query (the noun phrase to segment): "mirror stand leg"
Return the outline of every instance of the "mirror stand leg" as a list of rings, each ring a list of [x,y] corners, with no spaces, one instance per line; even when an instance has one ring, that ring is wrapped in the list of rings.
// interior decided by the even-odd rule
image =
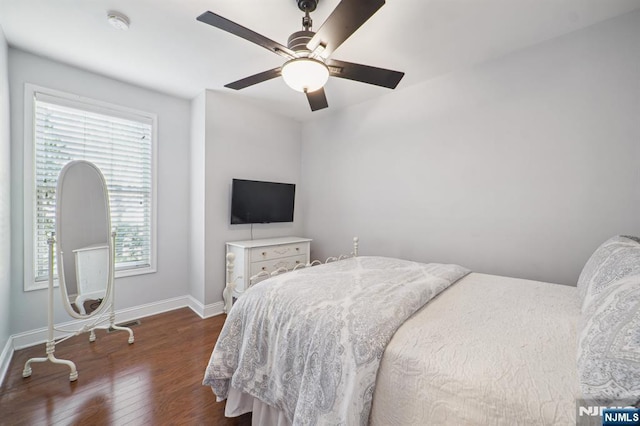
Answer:
[[[32,372],[30,364],[33,362],[44,362],[49,361],[56,364],[61,364],[66,365],[71,369],[69,379],[72,382],[78,379],[78,373],[75,365],[72,361],[61,359],[56,358],[54,354],[55,350],[55,341],[48,341],[46,345],[46,349],[47,357],[43,358],[32,358],[28,360],[25,364],[22,374],[24,378],[30,377]]]
[[[129,334],[128,343],[133,345],[134,341],[134,336],[133,332],[129,327],[125,327],[119,326],[115,324],[115,309],[114,305],[115,301],[115,284],[113,278],[115,274],[115,263],[116,253],[115,249],[116,245],[116,232],[112,231],[111,235],[112,241],[112,252],[111,261],[109,267],[110,268],[109,275],[109,286],[111,290],[106,293],[110,293],[110,302],[109,313],[110,329],[116,330],[127,331]]]
[[[92,329],[90,332],[89,340],[90,342],[94,342],[96,339],[95,330]]]
[[[24,379],[32,375],[31,362],[44,362],[49,361],[56,364],[63,364],[68,366],[71,369],[69,378],[71,382],[76,381],[78,377],[76,366],[72,361],[60,359],[56,358],[54,354],[55,350],[54,329],[53,306],[53,277],[54,273],[53,269],[54,255],[55,233],[52,233],[47,241],[49,249],[49,264],[48,287],[48,339],[46,345],[46,351],[47,357],[43,358],[32,358],[26,361],[22,374]]]
[[[113,304],[112,307],[110,314],[110,328],[114,330],[128,331],[129,335],[128,342],[130,344],[134,343],[134,335],[132,330],[128,327],[124,327],[116,325],[115,324],[115,313],[113,310]]]

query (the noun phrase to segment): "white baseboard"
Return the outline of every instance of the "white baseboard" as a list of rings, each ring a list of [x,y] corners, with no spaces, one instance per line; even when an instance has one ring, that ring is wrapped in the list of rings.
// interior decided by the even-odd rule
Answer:
[[[187,306],[203,319],[218,315],[223,313],[224,306],[224,302],[218,302],[204,306],[190,295],[151,303],[134,307],[117,310],[115,313],[117,323],[122,323],[170,311]],[[47,338],[48,327],[42,328],[20,333],[10,336],[4,348],[0,354],[0,387],[2,384],[7,370],[14,351],[46,342]],[[85,323],[89,323],[93,320],[75,320],[54,325],[57,328],[63,328],[73,330],[79,330]],[[56,331],[55,338],[61,337],[70,334]]]
[[[135,307],[116,310],[116,323],[128,322],[132,320],[166,312],[176,309],[190,306],[188,296],[174,298],[142,305]],[[13,349],[17,350],[43,343],[47,341],[47,326],[39,329],[29,331],[13,335]],[[86,324],[90,324],[93,320],[90,319],[86,320],[74,320],[54,325],[57,328],[63,328],[73,330],[77,330]],[[55,339],[69,334],[67,333],[55,331]]]
[[[191,296],[189,294],[189,307],[203,319],[222,314],[224,313],[224,303],[222,301],[207,305],[204,305]]]

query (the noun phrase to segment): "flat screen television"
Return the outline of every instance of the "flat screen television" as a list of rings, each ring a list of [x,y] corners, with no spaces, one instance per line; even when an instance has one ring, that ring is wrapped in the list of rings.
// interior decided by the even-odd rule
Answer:
[[[276,222],[293,222],[294,216],[295,184],[237,179],[232,179],[231,224],[271,223]]]

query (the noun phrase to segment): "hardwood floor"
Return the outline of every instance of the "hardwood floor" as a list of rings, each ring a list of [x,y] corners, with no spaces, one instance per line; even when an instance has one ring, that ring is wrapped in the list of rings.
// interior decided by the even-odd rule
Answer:
[[[251,425],[251,414],[231,419],[224,417],[224,402],[216,403],[212,389],[201,384],[210,355],[226,316],[222,315],[203,320],[187,308],[141,319],[141,324],[132,328],[135,335],[135,344],[127,344],[128,333],[124,332],[107,333],[101,330],[96,332],[97,340],[91,344],[86,333],[72,338],[56,346],[56,357],[75,361],[80,378],[74,382],[69,382],[69,367],[49,363],[32,363],[33,374],[28,378],[21,377],[24,364],[29,358],[46,356],[44,344],[15,352],[0,392],[0,425]]]

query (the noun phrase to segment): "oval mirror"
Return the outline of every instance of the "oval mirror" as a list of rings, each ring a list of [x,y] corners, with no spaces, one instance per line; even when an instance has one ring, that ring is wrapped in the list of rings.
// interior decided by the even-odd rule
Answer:
[[[58,276],[64,307],[73,318],[84,318],[102,313],[108,304],[101,301],[109,300],[113,271],[113,244],[111,233],[109,199],[105,180],[101,172],[93,163],[82,160],[68,162],[61,171],[58,179],[56,197],[56,256]]]

